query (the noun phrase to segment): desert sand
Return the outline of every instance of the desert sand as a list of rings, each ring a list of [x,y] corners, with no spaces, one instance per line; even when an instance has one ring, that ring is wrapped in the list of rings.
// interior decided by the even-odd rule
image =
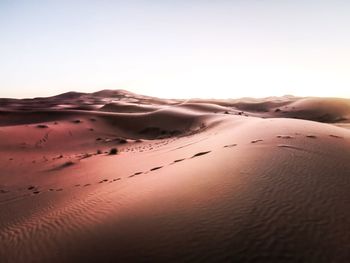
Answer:
[[[290,96],[255,99],[248,98],[220,100],[193,99],[189,100],[152,98],[120,90],[105,90],[91,94],[71,92],[48,98],[22,99],[0,99],[0,259],[1,263],[14,262],[350,262],[350,100],[333,98],[302,98]]]

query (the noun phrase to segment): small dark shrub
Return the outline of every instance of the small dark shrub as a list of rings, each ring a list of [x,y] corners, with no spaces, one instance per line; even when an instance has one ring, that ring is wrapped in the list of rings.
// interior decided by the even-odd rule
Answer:
[[[118,152],[117,148],[112,148],[111,150],[110,148],[109,155],[116,155]]]

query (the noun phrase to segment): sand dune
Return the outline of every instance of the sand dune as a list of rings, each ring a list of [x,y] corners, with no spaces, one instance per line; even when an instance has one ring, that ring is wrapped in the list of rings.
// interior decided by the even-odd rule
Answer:
[[[2,99],[0,115],[0,254],[1,262],[348,262],[350,258],[350,136],[349,123],[350,103],[347,99],[300,98],[292,97],[232,100],[169,100],[143,96],[120,90],[106,90],[92,94],[72,92],[53,97],[24,100]],[[115,154],[109,154],[115,148]]]
[[[105,105],[98,110],[108,112],[128,113],[148,112],[150,112],[158,110],[160,108],[153,106],[146,105],[142,105],[131,103],[127,103],[120,102],[116,103],[109,103]]]
[[[280,108],[281,115],[294,118],[312,120],[322,122],[336,123],[337,122],[346,121],[350,119],[350,102],[348,99],[328,98],[304,98],[284,106]]]

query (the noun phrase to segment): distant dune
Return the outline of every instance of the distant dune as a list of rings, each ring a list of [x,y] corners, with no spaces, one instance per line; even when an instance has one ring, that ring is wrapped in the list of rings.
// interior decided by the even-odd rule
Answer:
[[[123,90],[105,90],[94,93],[69,92],[54,97],[27,99],[0,99],[0,262],[249,262],[350,262],[350,100],[334,98],[302,98],[290,96],[255,99],[248,98],[223,100],[195,99],[188,100],[155,98],[136,94]]]

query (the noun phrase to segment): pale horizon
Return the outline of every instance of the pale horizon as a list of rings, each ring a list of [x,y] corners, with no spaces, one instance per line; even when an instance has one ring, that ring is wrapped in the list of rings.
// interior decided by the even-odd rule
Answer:
[[[337,97],[350,98],[350,16],[350,3],[341,1],[287,1],[281,2],[271,1],[195,1],[154,1],[138,1],[73,1],[48,2],[44,1],[1,1],[0,6],[0,31],[2,38],[0,45],[0,97],[17,98],[47,97],[70,91],[93,92],[105,89],[123,89],[139,94],[167,98],[230,98],[282,96],[288,94],[297,96]]]
[[[148,94],[130,90],[129,89],[119,88],[114,89],[112,88],[105,89],[101,89],[88,91],[80,90],[64,90],[60,92],[56,93],[48,93],[45,95],[32,96],[24,97],[0,97],[6,99],[25,99],[46,98],[53,97],[59,95],[71,92],[84,93],[88,94],[98,92],[104,90],[108,90],[115,91],[122,90],[136,94],[145,96],[154,97],[162,99],[205,99],[223,100],[226,99],[241,99],[245,98],[260,99],[276,97],[276,98],[289,97],[289,96],[299,98],[297,97],[304,98],[332,98],[339,98],[350,99],[350,97],[333,96],[311,95],[306,95],[284,94],[278,95],[256,96],[236,96],[232,95],[222,96],[205,96],[207,97],[201,96],[186,96],[180,97],[182,96],[172,97],[162,96],[155,94]]]

